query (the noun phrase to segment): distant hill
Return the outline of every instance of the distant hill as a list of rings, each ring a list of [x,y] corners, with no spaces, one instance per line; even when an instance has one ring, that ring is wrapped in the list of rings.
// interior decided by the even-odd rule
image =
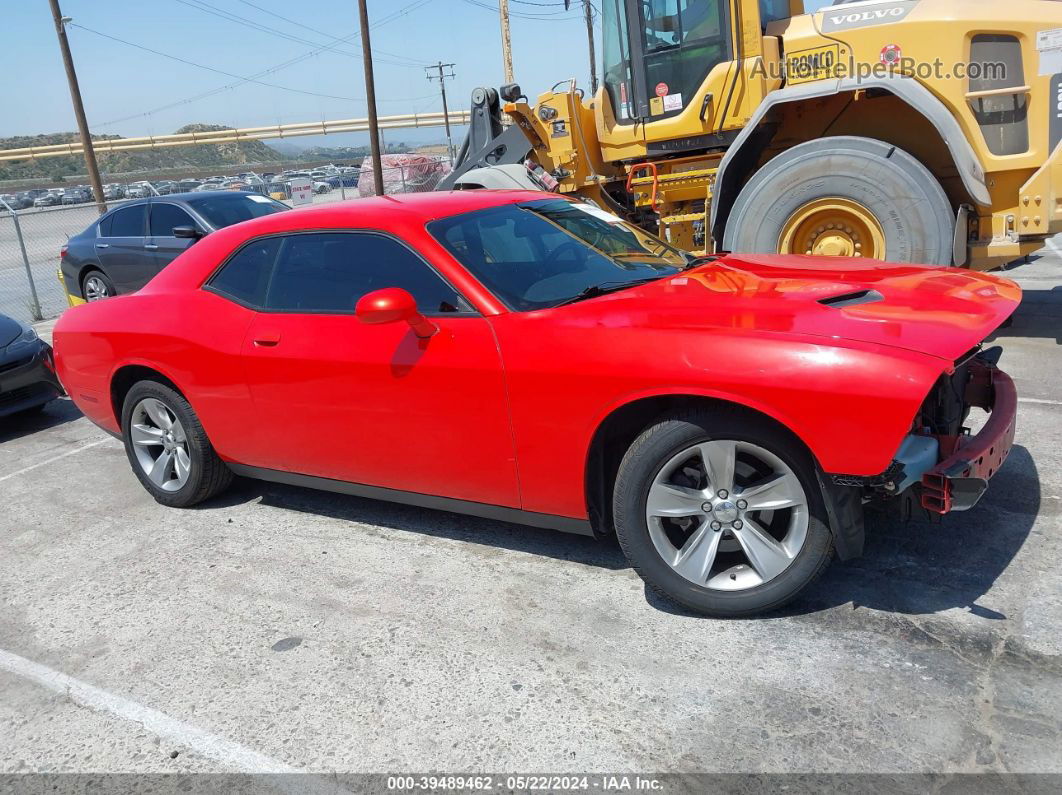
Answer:
[[[275,163],[289,158],[261,141],[211,144],[98,154],[98,161],[105,182],[108,175],[177,168],[193,170],[249,163]],[[43,179],[55,181],[69,176],[86,174],[84,160],[79,156],[59,157],[0,163],[0,180]],[[0,138],[0,149],[40,146],[79,141],[77,133],[68,132],[43,135]],[[176,133],[201,132],[231,129],[223,125],[191,124],[178,129]],[[93,135],[94,140],[110,140],[122,137],[113,135]]]
[[[316,146],[304,149],[298,156],[300,160],[314,161],[323,160],[359,160],[370,155],[370,148],[367,144],[362,146]],[[383,153],[405,153],[411,151],[410,145],[404,142],[385,142]]]

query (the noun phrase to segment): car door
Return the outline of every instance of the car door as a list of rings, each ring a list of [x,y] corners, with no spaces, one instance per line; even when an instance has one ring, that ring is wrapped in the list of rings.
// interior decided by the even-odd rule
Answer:
[[[146,237],[147,207],[145,202],[120,207],[111,216],[107,235],[96,238],[95,247],[101,267],[114,284],[118,293],[128,293],[139,289],[156,273],[152,253],[146,249]]]
[[[153,254],[155,272],[160,271],[196,241],[190,238],[178,238],[173,235],[173,228],[178,227],[192,227],[204,232],[203,225],[197,222],[185,209],[171,202],[152,200],[149,204],[148,237],[146,248]]]
[[[399,240],[383,234],[343,231],[302,233],[280,237],[275,265],[258,314],[253,320],[243,347],[244,371],[255,408],[256,456],[259,466],[380,487],[513,507],[520,505],[501,358],[490,325],[425,260]],[[401,287],[412,293],[422,311],[439,329],[428,339],[418,338],[406,322],[366,325],[353,316],[355,303],[366,293],[388,287]]]

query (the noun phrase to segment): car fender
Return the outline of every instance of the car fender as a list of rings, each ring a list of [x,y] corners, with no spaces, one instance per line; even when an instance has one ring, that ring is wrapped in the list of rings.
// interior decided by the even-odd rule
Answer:
[[[701,385],[685,385],[648,389],[632,392],[619,397],[610,403],[607,408],[594,418],[590,435],[586,440],[586,454],[588,459],[593,440],[606,421],[618,411],[637,402],[657,398],[682,397],[703,398],[727,403],[754,411],[775,421],[795,435],[809,451],[818,464],[818,457],[808,439],[798,428],[799,422],[764,402],[731,392],[706,388]]]
[[[595,474],[593,457],[599,432],[605,423],[617,412],[640,401],[657,398],[680,397],[705,398],[748,409],[773,420],[794,435],[804,446],[812,458],[815,481],[819,488],[838,557],[844,561],[861,556],[864,543],[864,529],[861,501],[861,489],[837,486],[824,472],[818,457],[808,439],[801,435],[793,420],[762,401],[750,400],[736,394],[694,387],[648,390],[628,395],[613,403],[612,407],[596,420],[591,438],[587,441],[584,469],[584,481],[587,487],[587,512],[599,535],[608,533],[607,525],[603,525],[601,517],[592,508],[593,503],[607,497],[605,493],[597,493],[596,489],[603,485],[599,475]]]

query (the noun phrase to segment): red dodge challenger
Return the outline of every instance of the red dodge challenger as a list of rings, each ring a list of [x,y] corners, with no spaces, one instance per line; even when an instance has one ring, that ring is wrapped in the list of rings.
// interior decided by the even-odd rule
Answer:
[[[137,293],[70,309],[53,333],[59,374],[70,396],[91,420],[123,439],[132,470],[155,500],[172,507],[188,507],[221,492],[235,474],[594,535],[615,534],[632,565],[651,586],[694,611],[717,616],[748,615],[780,606],[804,589],[831,560],[861,554],[864,503],[880,500],[939,514],[973,507],[1012,447],[1016,404],[1013,382],[995,366],[999,350],[980,347],[1020,303],[1019,287],[994,275],[853,259],[757,255],[691,256],[592,205],[540,193],[471,191],[377,198],[275,214],[217,231],[198,242]],[[991,412],[978,434],[964,427],[972,405]]]

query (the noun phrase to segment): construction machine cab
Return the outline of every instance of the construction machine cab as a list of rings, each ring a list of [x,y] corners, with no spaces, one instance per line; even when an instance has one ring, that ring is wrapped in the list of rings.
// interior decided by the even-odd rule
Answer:
[[[604,84],[614,117],[619,124],[633,124],[673,117],[695,102],[704,106],[704,112],[697,115],[703,120],[714,97],[700,90],[711,72],[721,65],[726,65],[724,79],[734,80],[732,61],[759,53],[749,53],[737,31],[763,30],[769,22],[790,17],[793,3],[788,0],[601,0]]]

